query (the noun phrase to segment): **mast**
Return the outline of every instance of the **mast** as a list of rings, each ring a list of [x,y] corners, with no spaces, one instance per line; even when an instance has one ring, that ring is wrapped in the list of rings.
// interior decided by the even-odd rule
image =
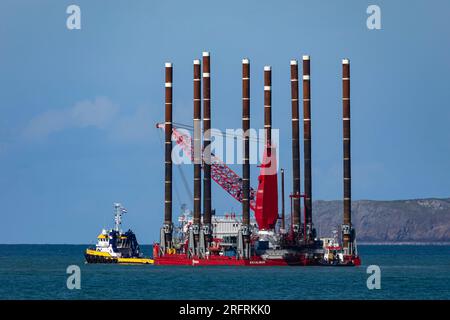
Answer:
[[[114,215],[115,225],[114,230],[118,232],[120,232],[120,230],[122,219],[122,215],[127,211],[122,206],[120,203],[114,203],[114,209],[115,217]]]

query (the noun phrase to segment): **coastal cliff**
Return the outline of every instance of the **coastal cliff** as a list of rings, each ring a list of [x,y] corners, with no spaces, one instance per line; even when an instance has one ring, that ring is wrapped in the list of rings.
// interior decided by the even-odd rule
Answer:
[[[352,202],[352,222],[356,230],[357,241],[362,242],[398,243],[407,242],[421,242],[425,243],[438,242],[450,242],[450,198],[444,199],[431,199],[424,199],[385,201],[361,200]],[[327,201],[319,200],[313,202],[313,221],[319,236],[329,236],[331,232],[342,224],[342,201]]]

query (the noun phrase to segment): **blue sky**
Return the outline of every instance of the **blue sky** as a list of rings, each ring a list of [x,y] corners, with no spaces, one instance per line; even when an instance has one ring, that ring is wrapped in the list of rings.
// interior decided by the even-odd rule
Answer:
[[[163,119],[164,99],[163,81],[164,61],[174,62],[174,120],[190,124],[192,109],[192,59],[199,58],[205,49],[212,53],[212,126],[223,129],[240,127],[241,109],[241,58],[250,57],[252,65],[252,127],[262,127],[263,105],[262,77],[264,64],[273,67],[273,126],[280,129],[280,165],[287,170],[287,190],[290,190],[290,115],[289,60],[311,54],[312,81],[313,199],[342,199],[341,58],[348,57],[351,61],[352,83],[352,163],[353,199],[399,199],[429,197],[448,197],[450,188],[450,107],[450,41],[450,3],[446,1],[121,1],[4,1],[0,4],[0,187],[2,214],[0,243],[91,243],[102,226],[112,225],[112,203],[120,200],[128,210],[124,223],[135,230],[141,242],[150,243],[157,238],[163,214],[163,154],[162,135],[153,125]],[[213,204],[219,213],[229,210],[239,211],[240,205],[218,188],[213,187]],[[82,30],[66,29],[66,7],[71,4],[80,5],[82,14]],[[379,4],[382,15],[382,30],[368,30],[366,9],[369,4]],[[182,202],[190,203],[182,184],[178,170],[174,168],[177,189],[174,193],[174,215]],[[257,170],[252,170],[252,186],[256,186]],[[192,172],[190,167],[184,167],[189,180]]]

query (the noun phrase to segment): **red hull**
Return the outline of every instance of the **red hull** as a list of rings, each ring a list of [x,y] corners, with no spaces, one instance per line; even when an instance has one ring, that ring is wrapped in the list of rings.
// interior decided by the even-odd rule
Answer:
[[[361,260],[359,256],[355,257],[354,256],[353,260],[352,260],[355,266],[360,266],[361,264]]]
[[[190,258],[183,254],[173,254],[169,255],[154,258],[154,265],[169,265],[192,266],[295,266],[318,265],[315,261],[307,259],[301,256],[290,259],[271,259],[265,260],[257,256],[252,257],[248,260],[244,259],[236,259],[235,257],[219,256],[212,256],[207,259]]]

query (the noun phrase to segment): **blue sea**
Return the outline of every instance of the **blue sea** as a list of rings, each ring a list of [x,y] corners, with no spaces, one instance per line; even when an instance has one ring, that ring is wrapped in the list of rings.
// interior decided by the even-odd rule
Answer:
[[[361,267],[347,268],[313,267],[169,267],[146,265],[139,266],[127,265],[85,265],[83,254],[85,245],[0,245],[0,299],[450,299],[450,246],[376,246],[362,245],[358,247],[363,263]],[[65,271],[69,265],[78,265],[81,270],[81,289],[68,290],[66,283],[68,275]],[[366,267],[370,265],[378,265],[381,270],[381,289],[368,290],[366,282],[369,275]],[[152,246],[143,246],[144,251],[150,255]]]

